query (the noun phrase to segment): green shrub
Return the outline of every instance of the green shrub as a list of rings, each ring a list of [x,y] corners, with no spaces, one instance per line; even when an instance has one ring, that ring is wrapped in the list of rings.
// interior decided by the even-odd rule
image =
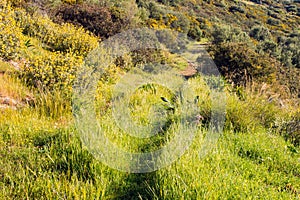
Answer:
[[[249,110],[248,105],[244,102],[240,101],[236,96],[230,96],[227,98],[226,113],[226,117],[225,128],[228,130],[232,130],[235,132],[247,132],[252,131],[256,128],[259,127],[259,121],[256,120],[252,112],[250,111]]]
[[[228,25],[215,25],[212,30],[211,37],[212,35],[212,43],[215,44],[219,44],[225,42],[245,42],[250,43],[250,38],[247,33],[246,33],[239,28]]]
[[[159,20],[164,14],[163,12],[157,4],[153,2],[150,2],[148,6],[147,6],[149,10],[150,14],[149,17],[154,19]]]
[[[276,72],[277,62],[274,60],[266,57],[266,56],[258,54],[254,50],[250,49],[248,45],[244,43],[224,43],[211,47],[213,59],[219,70],[228,80],[236,85],[245,85],[248,81],[255,80],[259,82],[274,82],[276,77]]]
[[[269,29],[263,26],[254,26],[250,31],[249,35],[259,41],[263,41],[271,39],[272,36],[270,32],[269,33]]]
[[[287,13],[288,12],[293,12],[297,13],[297,6],[295,5],[289,5],[291,6],[286,6]]]
[[[159,3],[161,3],[165,5],[176,6],[177,6],[180,1],[178,0],[155,0]]]
[[[64,52],[71,52],[76,55],[85,56],[92,50],[96,47],[98,43],[98,39],[88,32],[81,28],[76,27],[70,24],[65,24],[59,25],[52,22],[49,18],[43,17],[36,15],[32,17],[27,14],[23,11],[18,11],[20,12],[16,12],[16,19],[19,25],[23,29],[23,33],[29,36],[37,38],[44,43],[49,46],[49,50]]]
[[[297,112],[291,116],[290,119],[278,119],[274,125],[273,129],[278,133],[283,136],[286,140],[288,140],[296,146],[299,146],[300,144],[300,112]]]
[[[300,98],[300,84],[299,80],[300,74],[300,70],[296,68],[290,67],[280,67],[280,68],[277,72],[278,81],[281,85],[285,86],[294,98]]]
[[[280,23],[280,21],[276,19],[272,18],[270,18],[267,20],[267,24],[274,26],[278,26]]]
[[[24,45],[22,43],[24,42],[22,36],[22,35],[19,29],[15,27],[3,26],[1,23],[0,26],[0,30],[1,28],[0,37],[0,57],[1,57],[8,60],[15,59],[19,58],[19,54],[21,53],[21,50]]]
[[[274,12],[271,10],[269,10],[268,13],[269,16],[276,19],[280,19],[281,17],[278,13]]]
[[[265,53],[269,54],[276,58],[277,57],[279,57],[280,53],[280,48],[279,48],[277,43],[271,40],[268,40],[264,41],[260,43],[256,46],[258,54],[259,53],[263,53],[261,54]]]
[[[229,9],[229,11],[234,13],[237,12],[241,13],[245,13],[244,7],[243,9],[241,6],[237,6],[233,5],[235,6],[230,6]]]
[[[16,22],[14,18],[14,11],[9,5],[4,3],[5,4],[0,4],[0,31],[1,29],[0,36],[0,57],[1,57],[8,60],[12,59],[16,59],[19,58],[23,48],[24,48],[24,38],[22,34],[22,30],[18,27]]]
[[[278,39],[278,43],[281,49],[281,51],[279,55],[278,54],[278,59],[282,62],[283,62],[285,66],[292,67],[300,68],[300,34],[296,32],[294,33],[292,33],[286,37],[279,37]]]
[[[176,20],[173,20],[170,25],[171,28],[177,30],[177,31],[187,33],[189,31],[190,27],[190,23],[186,16],[180,13],[174,15],[176,18]],[[169,13],[169,16],[172,16],[172,14],[170,15]]]
[[[101,7],[100,5],[94,4],[83,3],[83,4],[70,5],[66,4],[61,5],[58,9],[54,11],[55,21],[59,23],[71,23],[78,26],[81,26],[98,36],[106,38],[121,32],[122,30],[127,28],[131,24],[131,20],[124,12],[124,11],[119,8],[115,7],[110,8],[106,7]]]
[[[31,56],[28,63],[23,67],[22,71],[22,75],[27,83],[28,84],[36,87],[50,90],[55,89],[65,89],[67,93],[70,92],[72,88],[73,81],[74,81],[77,68],[81,65],[82,61],[82,57],[75,56],[68,53],[64,55],[56,52],[52,52],[54,53],[50,53],[43,55],[39,55]]]
[[[199,26],[195,25],[192,25],[189,30],[188,33],[188,35],[189,37],[198,41],[200,41],[202,37],[203,33]]]

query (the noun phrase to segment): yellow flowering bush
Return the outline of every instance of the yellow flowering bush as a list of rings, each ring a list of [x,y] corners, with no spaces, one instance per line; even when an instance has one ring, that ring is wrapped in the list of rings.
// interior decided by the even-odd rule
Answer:
[[[16,25],[16,22],[14,18],[14,13],[11,7],[8,5],[2,2],[0,5],[0,57],[1,57],[8,60],[12,59],[16,59],[19,57],[23,47],[24,47],[24,38],[22,34],[22,30]]]
[[[85,56],[93,49],[97,47],[98,43],[98,38],[94,37],[91,33],[85,30],[81,27],[76,27],[71,24],[64,24],[60,25],[53,22],[47,17],[35,16],[30,16],[24,12],[18,11],[16,14],[16,18],[19,25],[23,30],[23,33],[29,36],[38,38],[39,40],[48,45],[51,50],[56,51],[65,52],[63,53],[71,52],[76,55]]]
[[[22,71],[22,75],[27,83],[30,85],[41,88],[46,88],[50,90],[53,89],[60,89],[64,90],[68,92],[71,91],[73,82],[74,81],[76,72],[78,68],[83,62],[83,57],[74,55],[70,53],[63,54],[56,52],[50,53],[50,52],[44,55],[39,55],[31,56],[28,63],[23,66]]]

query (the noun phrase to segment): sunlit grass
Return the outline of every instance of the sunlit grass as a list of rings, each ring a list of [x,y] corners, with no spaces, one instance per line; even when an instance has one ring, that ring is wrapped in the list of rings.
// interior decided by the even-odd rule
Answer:
[[[110,168],[96,159],[81,142],[79,132],[75,127],[72,117],[70,99],[66,98],[58,91],[53,92],[39,91],[35,94],[35,102],[33,106],[17,110],[5,110],[0,113],[0,199],[155,199],[217,199],[238,198],[291,199],[299,197],[299,169],[300,149],[269,129],[269,123],[265,123],[261,117],[273,119],[273,116],[285,116],[279,108],[272,104],[268,107],[264,107],[268,102],[262,102],[262,97],[241,99],[238,95],[228,92],[227,113],[227,120],[224,134],[219,138],[218,142],[204,158],[200,159],[199,155],[207,128],[204,124],[199,126],[191,146],[180,159],[171,165],[158,171],[146,174],[132,174],[118,171]],[[113,89],[107,86],[102,88],[100,98],[106,97],[106,101],[100,101],[97,108],[103,108],[98,116],[107,137],[118,146],[131,152],[137,152],[156,149],[166,144],[163,135],[159,138],[142,140],[133,137],[119,127],[111,116],[111,104]],[[147,109],[151,113],[151,105],[161,104],[162,108],[168,108],[168,104],[160,98],[164,97],[172,103],[172,93],[168,90],[161,88],[141,88],[136,89],[129,102],[131,106],[131,117],[137,122],[141,121],[141,117],[148,118],[137,113]],[[202,77],[188,80],[190,87],[199,98],[198,104],[201,114],[209,117],[211,103],[209,99],[209,90]],[[260,116],[261,111],[268,114]]]

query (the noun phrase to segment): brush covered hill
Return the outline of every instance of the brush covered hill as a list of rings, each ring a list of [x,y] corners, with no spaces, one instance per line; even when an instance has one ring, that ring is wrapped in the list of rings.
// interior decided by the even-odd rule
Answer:
[[[296,1],[265,1],[161,0],[153,1],[139,0],[105,1],[83,0],[5,0],[0,2],[0,169],[0,199],[234,199],[296,199],[300,197],[300,109],[299,105],[300,85],[300,3]],[[199,159],[199,151],[204,142],[203,138],[207,133],[213,107],[209,101],[210,90],[201,74],[194,74],[188,81],[194,97],[198,97],[196,104],[203,119],[197,129],[195,139],[183,156],[171,165],[155,172],[144,174],[131,174],[112,169],[96,159],[82,142],[72,115],[72,104],[73,86],[77,72],[88,54],[106,39],[116,34],[142,27],[148,27],[157,30],[172,30],[182,34],[206,48],[226,81],[224,88],[227,97],[225,117],[224,132],[214,147],[204,158]],[[140,49],[117,58],[103,73],[99,81],[95,99],[97,118],[107,133],[107,137],[120,147],[130,152],[149,152],[160,148],[172,140],[172,129],[179,120],[175,110],[179,103],[173,93],[167,89],[155,84],[147,84],[136,89],[129,100],[130,116],[137,123],[149,125],[154,107],[167,115],[163,119],[167,125],[156,136],[141,141],[130,136],[111,119],[114,85],[129,71],[147,63],[153,63],[158,66],[166,64],[177,70],[185,70],[193,65],[173,52],[148,49]],[[175,33],[166,31],[166,38],[173,38]],[[197,66],[192,71],[198,71]]]

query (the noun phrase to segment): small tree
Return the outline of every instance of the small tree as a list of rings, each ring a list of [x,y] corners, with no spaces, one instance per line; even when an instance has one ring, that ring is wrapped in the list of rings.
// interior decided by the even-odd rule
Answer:
[[[248,46],[246,43],[220,43],[222,44],[211,46],[211,53],[218,68],[221,74],[225,76],[228,80],[236,85],[246,85],[247,82],[253,80],[264,82],[274,82],[276,77],[275,70],[276,72],[276,62],[272,59],[259,54],[250,48]]]
[[[254,26],[250,31],[249,35],[255,39],[259,41],[263,41],[270,40],[272,36],[268,28],[267,28],[263,26]]]
[[[212,43],[216,45],[220,44],[224,42],[249,42],[250,44],[250,38],[247,33],[246,33],[240,29],[239,28],[228,25],[215,25],[211,34],[212,38]]]

